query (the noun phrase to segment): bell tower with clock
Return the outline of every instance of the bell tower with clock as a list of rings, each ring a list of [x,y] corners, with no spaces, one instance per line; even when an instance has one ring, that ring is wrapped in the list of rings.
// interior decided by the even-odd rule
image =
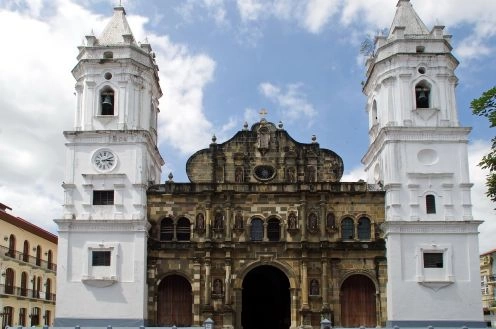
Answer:
[[[73,130],[64,132],[66,140],[66,163],[63,187],[65,193],[63,218],[56,220],[59,228],[59,263],[57,276],[58,290],[55,326],[140,326],[146,324],[147,291],[146,286],[146,254],[148,225],[146,207],[146,191],[149,185],[159,183],[163,161],[157,147],[157,131],[158,99],[162,96],[154,54],[148,42],[137,43],[128,24],[124,7],[115,7],[112,17],[100,36],[87,35],[85,44],[79,47],[78,62],[72,72],[76,80],[77,103]]]

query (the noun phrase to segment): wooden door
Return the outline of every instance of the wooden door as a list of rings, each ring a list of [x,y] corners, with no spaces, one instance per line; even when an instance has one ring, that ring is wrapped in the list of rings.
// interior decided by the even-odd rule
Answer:
[[[159,285],[158,290],[157,319],[157,326],[170,326],[175,325],[179,327],[182,326],[192,326],[192,291],[190,283],[183,277],[176,275],[172,275],[164,278]]]
[[[362,326],[369,327],[376,327],[376,306],[375,287],[372,281],[367,277],[363,275],[354,275],[347,278],[343,283],[341,287],[340,299],[341,309],[341,327],[358,327]]]

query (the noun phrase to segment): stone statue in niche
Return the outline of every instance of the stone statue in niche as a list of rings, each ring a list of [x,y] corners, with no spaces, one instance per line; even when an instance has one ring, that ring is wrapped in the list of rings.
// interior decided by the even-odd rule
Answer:
[[[290,214],[288,216],[288,228],[291,229],[296,229],[297,227],[297,218],[295,213],[294,212],[290,212]]]
[[[326,228],[330,230],[335,229],[335,217],[333,213],[328,213],[326,219]]]
[[[241,212],[237,212],[235,216],[235,228],[238,229],[243,229],[243,218]]]
[[[270,143],[270,132],[267,127],[261,127],[258,131],[257,142],[257,146],[262,155],[269,149]]]
[[[219,212],[215,214],[214,223],[214,229],[219,229],[217,230],[223,229],[223,217],[222,213]]]
[[[316,180],[316,171],[314,166],[309,166],[307,169],[307,181],[310,182],[315,182]]]
[[[312,232],[316,232],[318,228],[318,219],[316,214],[314,213],[310,213],[308,219],[309,220],[308,223],[309,230]]]
[[[205,228],[205,221],[203,213],[199,213],[197,216],[196,221],[196,225],[198,233],[199,232],[204,232]]]
[[[319,291],[320,289],[318,280],[314,279],[312,279],[310,285],[310,295],[317,296],[320,294]]]
[[[220,183],[224,182],[224,171],[223,167],[219,166],[216,169],[216,179],[218,183]]]
[[[243,168],[241,167],[236,167],[235,174],[235,182],[239,183],[243,182]]]
[[[297,182],[296,181],[296,171],[294,167],[289,167],[291,168],[287,168],[286,173],[286,177],[288,182],[293,183]]]
[[[215,279],[214,282],[214,286],[213,293],[217,295],[221,295],[222,293],[222,281],[219,279]]]

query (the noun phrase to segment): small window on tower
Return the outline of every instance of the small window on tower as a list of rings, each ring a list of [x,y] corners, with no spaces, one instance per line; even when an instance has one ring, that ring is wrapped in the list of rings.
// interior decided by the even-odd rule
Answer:
[[[100,94],[100,107],[101,105],[100,115],[106,115],[113,116],[114,114],[114,92],[111,88],[107,87],[108,88],[103,89],[101,93]]]
[[[114,191],[112,190],[96,190],[98,191],[93,191],[93,205],[113,205],[114,203]]]
[[[424,268],[442,268],[444,267],[443,260],[443,253],[439,252],[426,252],[424,253],[423,254],[423,258]]]
[[[431,194],[427,195],[426,196],[426,213],[429,214],[434,214],[436,213],[436,209],[435,196]]]
[[[111,262],[111,251],[92,251],[92,266],[110,266]]]
[[[113,57],[113,52],[109,51],[105,51],[107,52],[104,52],[103,57],[106,59],[112,59]]]

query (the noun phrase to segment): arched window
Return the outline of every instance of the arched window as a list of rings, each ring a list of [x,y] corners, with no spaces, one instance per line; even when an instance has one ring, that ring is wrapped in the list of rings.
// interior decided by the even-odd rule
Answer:
[[[25,239],[23,246],[23,251],[22,260],[25,262],[29,262],[29,242],[26,240]]]
[[[51,250],[48,250],[47,256],[48,268],[48,269],[52,270],[53,268],[53,254]]]
[[[354,238],[354,224],[353,219],[349,218],[344,218],[341,223],[341,238],[344,240],[353,240]]]
[[[180,241],[189,241],[190,239],[190,222],[187,218],[183,217],[178,220],[176,228],[176,232],[177,240]]]
[[[37,266],[41,266],[41,258],[42,252],[41,247],[39,244],[36,248],[36,264]]]
[[[40,298],[40,294],[41,288],[42,280],[41,276],[38,276],[36,280],[36,285],[37,297],[35,298]]]
[[[415,86],[415,90],[416,108],[429,108],[431,103],[431,89],[430,84],[429,84],[425,81],[421,81]]]
[[[49,310],[45,310],[45,313],[43,317],[44,319],[44,324],[45,326],[49,326],[50,325],[51,315],[51,311]]]
[[[38,307],[33,307],[31,311],[30,317],[31,319],[31,326],[38,326],[40,323],[40,308]]]
[[[262,241],[263,239],[263,222],[261,219],[257,218],[256,218],[251,221],[251,241]]]
[[[114,102],[115,98],[114,96],[115,94],[113,89],[107,86],[108,87],[103,88],[101,92],[100,93],[100,115],[104,115],[113,116],[115,111],[114,110]]]
[[[426,195],[425,199],[426,205],[426,213],[429,214],[434,214],[436,213],[436,209],[435,196],[431,194],[427,195]]]
[[[28,280],[28,276],[27,272],[22,272],[21,276],[21,280],[20,295],[23,296],[27,296],[28,288],[27,289]]]
[[[12,233],[9,238],[9,245],[8,256],[14,258],[15,258],[16,244],[16,239],[14,235]]]
[[[12,294],[14,293],[15,277],[15,271],[11,268],[7,268],[5,274],[5,293],[8,294]]]
[[[272,218],[268,220],[267,231],[268,240],[271,241],[279,241],[280,239],[280,222],[277,218]]]
[[[24,327],[26,326],[26,308],[20,308],[19,310],[19,314],[18,325]]]
[[[174,231],[173,224],[173,220],[170,218],[165,218],[161,221],[160,230],[160,240],[163,241],[172,241],[173,239],[174,234],[173,229]]]
[[[3,315],[2,328],[4,328],[8,326],[11,327],[13,324],[13,308],[9,306],[5,306],[3,309]]]
[[[360,240],[370,240],[371,236],[371,224],[369,219],[365,217],[361,217],[358,222],[357,232],[359,241]]]
[[[51,287],[51,279],[48,278],[45,283],[45,299],[48,300],[52,300]]]

